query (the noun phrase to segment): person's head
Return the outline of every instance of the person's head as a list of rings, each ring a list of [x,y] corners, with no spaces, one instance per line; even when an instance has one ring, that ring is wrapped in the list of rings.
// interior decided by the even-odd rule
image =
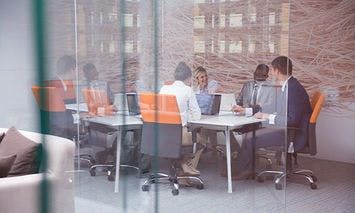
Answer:
[[[277,80],[279,80],[288,76],[292,75],[292,62],[288,57],[284,56],[279,56],[272,61],[271,66],[272,64],[271,74],[276,77]]]
[[[68,55],[65,55],[58,59],[56,67],[57,69],[57,74],[61,76],[74,75],[74,74],[76,67],[76,61],[73,57]]]
[[[199,88],[201,89],[205,88],[208,84],[208,78],[207,71],[201,66],[200,66],[196,68],[195,73],[195,79],[194,79],[196,82]]]
[[[96,68],[94,64],[90,63],[87,63],[83,68],[84,76],[88,82],[92,81],[93,80],[97,80],[98,76],[98,73]]]
[[[254,80],[259,81],[264,81],[268,78],[269,68],[267,65],[263,64],[259,64],[254,72]]]
[[[183,81],[184,82],[188,82],[188,81],[191,77],[192,76],[192,72],[189,66],[184,62],[179,62],[175,70],[174,75],[175,80]]]

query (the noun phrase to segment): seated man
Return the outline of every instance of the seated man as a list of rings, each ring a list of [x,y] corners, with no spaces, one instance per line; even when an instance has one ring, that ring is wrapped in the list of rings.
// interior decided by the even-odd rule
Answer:
[[[306,145],[307,137],[308,124],[311,113],[311,107],[308,94],[304,88],[297,79],[292,76],[292,61],[288,58],[284,56],[279,56],[272,61],[272,68],[270,74],[276,78],[276,82],[281,86],[280,93],[276,98],[276,108],[275,112],[257,112],[253,117],[267,119],[269,124],[281,127],[275,130],[266,128],[258,131],[256,139],[252,138],[252,141],[244,141],[242,145],[241,150],[237,158],[237,171],[233,175],[233,180],[238,180],[248,178],[254,175],[254,166],[253,151],[257,148],[276,146],[282,147],[286,149],[286,140],[285,127],[296,127],[300,129],[297,134],[293,144],[287,144],[287,151],[297,151],[302,149]]]
[[[187,122],[190,120],[196,120],[201,118],[201,112],[197,102],[195,94],[190,86],[186,85],[191,82],[192,71],[184,62],[180,62],[176,68],[174,74],[175,81],[170,85],[165,85],[160,89],[160,94],[175,95],[179,109],[181,117],[182,125],[186,127]],[[196,169],[202,150],[201,148],[195,155],[193,159],[182,162],[181,166],[184,173],[192,175],[198,175],[200,172]],[[191,133],[188,132],[186,128],[183,128],[183,144],[192,144],[192,140]]]
[[[269,108],[273,108],[275,100],[274,97],[274,91],[272,91],[271,82],[266,79],[268,79],[269,67],[264,64],[259,64],[254,72],[254,80],[246,82],[243,86],[236,100],[236,105],[232,106],[232,111],[240,114],[244,114],[250,116],[265,108],[269,111]],[[261,123],[255,123],[253,124],[249,124],[235,130],[237,133],[242,134],[247,133],[256,130],[260,127]],[[240,147],[232,131],[230,134],[231,143],[231,147],[233,151],[233,156],[236,156],[237,152],[240,152]],[[226,176],[226,168],[224,168],[221,174],[222,176]]]

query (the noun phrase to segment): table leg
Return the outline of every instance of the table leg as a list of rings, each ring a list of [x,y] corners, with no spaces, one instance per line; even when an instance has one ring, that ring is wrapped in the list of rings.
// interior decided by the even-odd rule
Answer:
[[[116,168],[115,179],[115,185],[114,192],[116,193],[118,192],[119,182],[119,178],[120,162],[120,157],[121,141],[122,131],[121,127],[119,127],[117,133],[117,142],[116,159],[116,166],[115,170]]]
[[[230,139],[230,131],[228,127],[226,131],[225,129],[226,145],[226,152],[227,158],[226,156],[227,162],[227,168],[228,184],[228,193],[232,193],[232,186],[231,169],[231,156]]]

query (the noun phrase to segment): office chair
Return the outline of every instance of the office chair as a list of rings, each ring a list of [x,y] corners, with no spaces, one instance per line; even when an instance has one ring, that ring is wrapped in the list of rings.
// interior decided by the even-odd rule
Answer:
[[[139,102],[143,121],[142,134],[141,152],[149,155],[156,159],[158,157],[170,159],[170,173],[166,174],[158,172],[153,172],[145,182],[142,187],[142,191],[149,191],[151,183],[157,183],[162,180],[168,181],[171,186],[173,195],[179,195],[179,181],[184,180],[196,182],[196,187],[199,189],[203,189],[203,182],[199,177],[193,176],[179,176],[177,173],[178,161],[181,157],[182,137],[182,131],[183,129],[179,110],[175,96],[149,93],[139,94]]]
[[[281,190],[282,188],[281,180],[287,175],[292,175],[301,176],[305,178],[310,184],[311,189],[317,189],[316,181],[317,183],[317,178],[311,170],[307,169],[302,169],[293,171],[293,164],[297,164],[298,164],[297,159],[297,154],[300,153],[304,154],[308,154],[312,156],[316,155],[317,151],[316,142],[316,123],[325,98],[324,99],[324,94],[322,94],[319,90],[312,95],[311,102],[312,112],[309,123],[308,130],[308,140],[306,146],[301,150],[296,153],[290,154],[292,153],[287,153],[286,158],[286,173],[281,171],[263,171],[257,175],[257,181],[261,182],[265,181],[263,177],[265,175],[275,174],[276,176],[274,180],[276,189]],[[297,128],[289,127],[287,129],[290,141],[293,141],[298,130]],[[295,159],[294,163],[292,161],[292,155]]]
[[[77,147],[85,148],[83,141],[78,139],[76,132],[76,127],[73,122],[74,121],[70,112],[66,110],[64,102],[61,95],[59,91],[56,87],[50,87],[46,86],[42,87],[33,85],[31,88],[33,94],[39,107],[42,112],[47,114],[49,119],[49,129],[45,130],[45,133],[54,135],[70,139],[75,142]],[[90,166],[94,165],[95,161],[91,154],[85,153],[80,153],[75,156],[75,160],[84,161]]]
[[[62,80],[64,81],[58,80],[46,80],[43,84],[47,87],[56,87],[61,97],[65,104],[74,103],[76,98],[75,87],[73,80]],[[66,91],[64,90],[63,85],[64,83],[66,87]]]

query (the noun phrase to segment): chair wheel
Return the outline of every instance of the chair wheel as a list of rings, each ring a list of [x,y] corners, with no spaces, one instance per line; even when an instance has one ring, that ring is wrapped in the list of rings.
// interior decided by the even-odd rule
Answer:
[[[275,186],[276,190],[282,190],[282,188],[283,188],[281,183],[275,183]]]
[[[256,176],[256,180],[261,183],[265,181],[264,177],[260,176]]]
[[[310,185],[311,189],[315,190],[316,188],[317,190],[317,185],[315,183],[311,183]]]
[[[143,185],[142,186],[142,191],[149,191],[150,187],[150,185],[145,185],[147,184]]]
[[[90,175],[92,176],[96,176],[96,169],[95,168],[91,168],[90,171]]]
[[[196,185],[196,188],[200,190],[202,190],[204,187],[205,186],[201,183],[200,183]]]
[[[173,189],[172,192],[173,195],[175,196],[179,194],[179,190],[177,189]]]
[[[316,176],[312,175],[311,174],[311,178],[312,178],[314,182],[317,182],[318,180]]]

